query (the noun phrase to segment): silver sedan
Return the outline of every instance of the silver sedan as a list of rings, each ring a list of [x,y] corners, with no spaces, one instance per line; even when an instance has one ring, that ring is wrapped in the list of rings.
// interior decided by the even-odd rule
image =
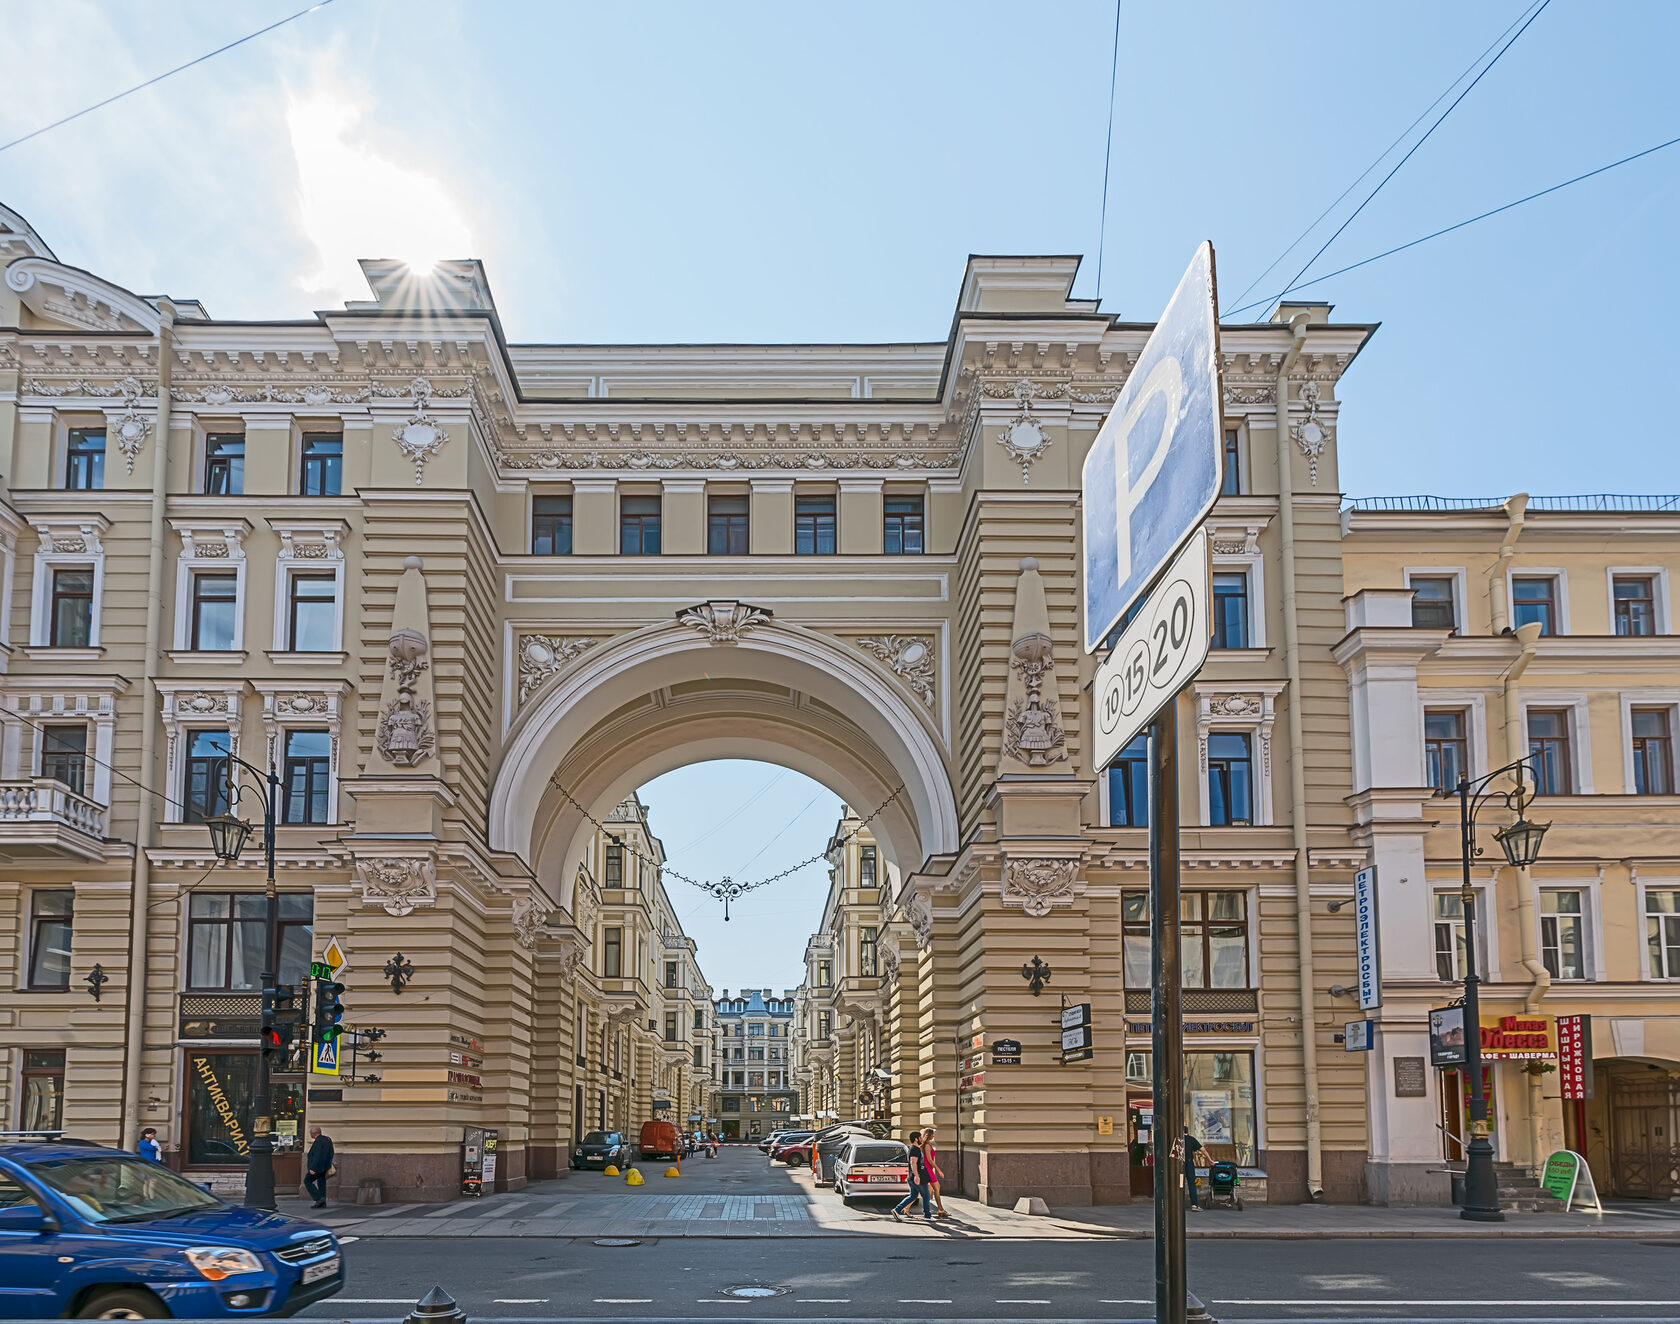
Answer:
[[[842,1146],[834,1161],[834,1191],[845,1201],[862,1196],[903,1196],[909,1193],[909,1153],[904,1143],[859,1136]]]

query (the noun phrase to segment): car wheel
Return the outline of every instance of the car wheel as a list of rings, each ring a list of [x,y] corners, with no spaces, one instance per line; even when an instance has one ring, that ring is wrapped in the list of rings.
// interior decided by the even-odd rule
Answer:
[[[90,1298],[77,1313],[76,1317],[86,1319],[149,1319],[170,1318],[170,1312],[158,1298],[147,1291],[130,1289],[119,1289],[98,1294]]]

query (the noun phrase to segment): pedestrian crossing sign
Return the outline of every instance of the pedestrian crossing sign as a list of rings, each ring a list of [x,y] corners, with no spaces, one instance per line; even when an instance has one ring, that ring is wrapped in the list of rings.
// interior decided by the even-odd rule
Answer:
[[[313,1074],[339,1075],[339,1040],[334,1040],[312,1044],[313,1050],[311,1068]]]

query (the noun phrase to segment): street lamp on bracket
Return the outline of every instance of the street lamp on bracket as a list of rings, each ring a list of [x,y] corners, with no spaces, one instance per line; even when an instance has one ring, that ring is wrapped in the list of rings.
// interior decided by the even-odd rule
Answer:
[[[1550,824],[1527,821],[1526,810],[1536,795],[1523,776],[1530,762],[1526,756],[1473,781],[1462,772],[1456,786],[1436,792],[1442,798],[1457,796],[1460,809],[1462,879],[1461,903],[1465,922],[1465,1070],[1470,1086],[1470,1139],[1466,1152],[1465,1198],[1460,1217],[1472,1221],[1503,1221],[1493,1163],[1493,1148],[1488,1137],[1488,1105],[1483,1082],[1480,1043],[1479,987],[1481,982],[1476,960],[1475,897],[1471,879],[1472,859],[1481,853],[1475,841],[1476,816],[1488,804],[1498,800],[1516,814],[1516,821],[1493,833],[1508,861],[1514,868],[1529,869],[1539,858],[1541,844]],[[1514,788],[1491,789],[1493,781],[1508,773],[1514,774]]]

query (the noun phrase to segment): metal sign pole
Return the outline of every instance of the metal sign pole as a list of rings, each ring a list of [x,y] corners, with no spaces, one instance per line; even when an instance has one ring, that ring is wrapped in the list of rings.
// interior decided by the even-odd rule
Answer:
[[[1151,723],[1149,739],[1149,843],[1152,993],[1152,1040],[1154,1131],[1154,1224],[1156,1321],[1160,1324],[1185,1324],[1187,1287],[1183,1153],[1184,1124],[1179,869],[1179,803],[1176,702],[1169,702]]]

